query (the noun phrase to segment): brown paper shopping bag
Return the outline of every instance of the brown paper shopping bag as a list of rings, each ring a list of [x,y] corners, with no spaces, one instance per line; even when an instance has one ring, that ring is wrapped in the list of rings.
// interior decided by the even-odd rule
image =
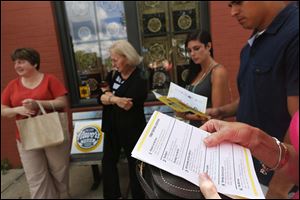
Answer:
[[[21,141],[25,150],[31,150],[43,148],[60,144],[64,142],[64,141],[68,139],[68,121],[66,113],[60,113],[55,111],[50,113],[46,113],[44,109],[40,103],[38,104],[42,113],[39,115],[16,121],[19,132],[20,133]]]

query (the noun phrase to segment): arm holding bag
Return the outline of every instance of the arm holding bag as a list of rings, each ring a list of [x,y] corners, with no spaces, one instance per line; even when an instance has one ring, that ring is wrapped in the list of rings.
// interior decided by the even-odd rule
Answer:
[[[62,143],[66,140],[68,140],[68,119],[66,113],[60,113],[54,110],[52,103],[51,104],[54,111],[50,113],[46,113],[42,105],[37,101],[39,107],[42,113],[43,114],[16,121],[17,127],[19,131],[20,135],[21,141],[25,150],[31,150],[44,148],[46,147],[58,145]]]

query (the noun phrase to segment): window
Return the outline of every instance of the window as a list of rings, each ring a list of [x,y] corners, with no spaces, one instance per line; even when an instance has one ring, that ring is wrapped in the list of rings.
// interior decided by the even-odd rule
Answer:
[[[187,71],[186,67],[189,63],[189,59],[185,51],[185,39],[188,32],[198,29],[203,26],[200,22],[200,16],[201,12],[199,11],[201,7],[200,3],[196,1],[139,1],[137,4],[140,30],[145,67],[149,72],[150,89],[165,89],[167,90],[171,81],[183,86],[184,84],[185,75]]]
[[[205,1],[196,2],[192,1],[172,1],[168,2],[158,1],[135,2],[131,1],[70,1],[60,2],[54,1],[53,4],[58,27],[66,77],[68,84],[71,106],[72,107],[98,106],[97,96],[101,82],[106,76],[111,69],[111,62],[109,56],[108,49],[114,41],[122,39],[127,39],[144,58],[142,66],[148,72],[149,84],[149,88],[154,89],[166,89],[170,81],[183,85],[182,78],[187,63],[185,57],[185,52],[183,44],[186,35],[188,31],[198,28],[203,28],[209,31],[208,14],[208,3]],[[161,66],[164,60],[169,60],[172,65],[171,70],[166,72]],[[149,95],[149,100],[155,100],[154,96]]]
[[[105,78],[107,74],[111,69],[111,63],[108,50],[113,43],[118,40],[127,40],[127,36],[125,14],[123,2],[119,1],[65,1],[63,5],[65,16],[65,21],[67,24],[67,33],[69,33],[69,40],[73,62],[73,74],[76,74],[73,78],[74,83],[69,85],[74,85],[73,90],[77,90],[77,92],[71,91],[73,98],[77,99],[78,103],[76,104],[96,105],[101,83]]]

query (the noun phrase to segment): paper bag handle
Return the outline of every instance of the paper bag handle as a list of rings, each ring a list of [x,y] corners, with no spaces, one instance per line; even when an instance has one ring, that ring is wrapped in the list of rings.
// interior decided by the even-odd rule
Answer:
[[[38,105],[40,109],[41,112],[42,110],[42,114],[46,114],[46,112],[44,108],[40,102],[38,101],[35,102],[38,104]],[[52,101],[49,101],[51,106],[54,112],[55,111],[56,111]]]
[[[36,101],[36,102],[38,105],[43,114],[46,114],[46,112],[44,108],[39,101]]]
[[[49,101],[51,106],[54,112],[55,111],[56,111],[52,101]]]

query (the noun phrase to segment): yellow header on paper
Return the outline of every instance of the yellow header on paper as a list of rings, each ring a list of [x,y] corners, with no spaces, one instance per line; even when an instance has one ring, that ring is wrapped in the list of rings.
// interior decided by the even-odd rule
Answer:
[[[138,145],[137,151],[140,151],[142,147],[142,146],[144,143],[149,134],[150,130],[152,129],[153,125],[156,120],[157,116],[158,116],[159,112],[156,112],[154,116],[152,117],[148,123],[149,125],[146,129],[145,135],[144,133],[143,136],[139,144]]]
[[[211,118],[210,117],[201,112],[198,111],[190,107],[183,103],[179,100],[175,98],[167,98],[167,96],[160,96],[158,99],[166,105],[170,107],[174,110],[178,112],[191,112],[203,118],[207,119]]]

